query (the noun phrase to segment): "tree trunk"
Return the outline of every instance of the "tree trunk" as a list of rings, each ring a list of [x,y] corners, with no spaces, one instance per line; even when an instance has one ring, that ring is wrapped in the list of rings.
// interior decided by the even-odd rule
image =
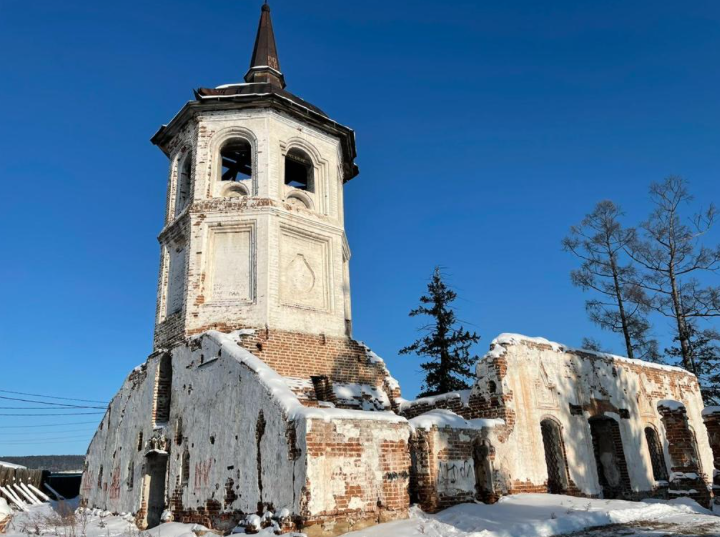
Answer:
[[[671,286],[671,297],[673,305],[674,314],[676,319],[678,335],[678,339],[680,343],[683,364],[684,368],[693,373],[696,374],[695,366],[689,342],[689,337],[687,327],[687,322],[685,318],[677,286],[676,277],[674,271],[674,266],[671,261],[669,268],[669,279]]]
[[[634,356],[631,337],[630,336],[627,316],[625,310],[620,286],[618,276],[614,255],[610,253],[611,267],[617,302],[626,346],[627,357],[632,359]]]

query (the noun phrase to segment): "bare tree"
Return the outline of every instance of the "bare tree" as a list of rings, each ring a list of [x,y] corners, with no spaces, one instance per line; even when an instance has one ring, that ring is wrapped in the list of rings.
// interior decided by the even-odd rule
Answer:
[[[598,203],[592,212],[587,215],[579,225],[571,227],[570,233],[563,241],[564,250],[571,252],[582,261],[580,268],[571,272],[572,283],[586,291],[594,291],[597,297],[586,301],[586,309],[591,320],[604,329],[623,335],[627,356],[658,360],[657,344],[649,337],[650,325],[646,317],[648,309],[647,301],[642,287],[636,284],[637,274],[632,262],[625,252],[634,239],[633,229],[624,229],[620,222],[623,212],[612,201],[606,200]]]
[[[679,177],[670,177],[659,183],[653,183],[650,188],[650,196],[655,207],[647,220],[640,225],[641,233],[636,233],[626,246],[627,253],[643,268],[644,275],[634,281],[650,295],[646,304],[673,322],[683,367],[696,374],[698,370],[693,353],[692,337],[694,320],[720,316],[720,287],[702,285],[697,278],[701,273],[716,272],[720,267],[720,247],[709,248],[701,244],[701,239],[712,227],[717,216],[714,206],[687,219],[683,218],[682,211],[693,199],[688,190],[686,181]]]

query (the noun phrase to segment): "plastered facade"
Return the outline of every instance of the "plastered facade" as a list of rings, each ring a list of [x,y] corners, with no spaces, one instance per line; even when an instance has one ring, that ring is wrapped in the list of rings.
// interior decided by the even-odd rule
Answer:
[[[351,323],[349,267],[350,252],[344,232],[342,155],[338,140],[286,114],[267,108],[209,111],[196,114],[164,148],[171,159],[165,225],[159,236],[161,252],[155,343],[157,349],[166,347],[186,336],[212,329],[267,328],[274,330],[320,334],[335,337],[349,335]],[[252,177],[243,181],[222,181],[220,152],[224,145],[241,140],[251,145]],[[314,180],[313,192],[301,190],[284,183],[286,154],[297,147],[312,160]],[[190,199],[182,209],[179,195],[185,169],[189,169]]]
[[[465,418],[501,418],[505,424],[494,427],[488,435],[492,464],[491,496],[524,492],[549,492],[550,470],[546,455],[548,445],[541,426],[543,422],[556,427],[560,441],[556,448],[562,493],[592,497],[617,497],[636,499],[652,496],[667,497],[689,496],[707,505],[714,471],[713,453],[702,415],[703,406],[696,377],[682,370],[616,357],[571,349],[540,339],[506,335],[497,339],[490,351],[477,365],[477,380],[472,390],[404,403],[400,411],[408,418],[418,417],[435,408],[448,409]],[[424,470],[439,487],[436,465],[446,457],[434,446],[452,431],[439,428],[433,433],[424,432],[431,467]],[[648,427],[656,433],[661,451],[661,461],[667,471],[667,479],[656,479],[653,472],[651,449],[646,434]],[[431,493],[425,492],[428,508],[434,509],[442,495],[438,489]],[[603,483],[606,472],[613,483]],[[668,422],[667,414],[680,415]],[[683,455],[694,448],[695,456]],[[467,464],[476,464],[468,454]]]
[[[409,427],[406,420],[390,412],[371,412],[301,404],[290,383],[240,346],[241,336],[210,333],[175,346],[168,355],[156,355],[132,372],[111,404],[89,448],[81,489],[84,502],[114,512],[135,513],[139,526],[155,525],[159,519],[200,522],[210,527],[229,530],[249,515],[273,513],[283,529],[304,528],[311,534],[332,535],[382,521],[405,517],[408,509]],[[152,472],[159,462],[162,467],[160,492],[153,505]],[[170,398],[158,397],[158,392],[169,373]],[[162,361],[169,358],[172,369],[162,374]],[[157,411],[161,405],[167,405],[167,411]]]

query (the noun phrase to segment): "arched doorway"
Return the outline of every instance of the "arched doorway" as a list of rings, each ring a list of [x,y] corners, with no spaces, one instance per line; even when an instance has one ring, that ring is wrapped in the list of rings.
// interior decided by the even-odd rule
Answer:
[[[553,419],[547,418],[541,421],[541,427],[548,477],[548,491],[553,494],[564,494],[568,488],[568,482],[567,467],[564,446],[560,425]]]
[[[600,486],[603,492],[603,498],[610,499],[628,497],[631,492],[628,472],[622,444],[622,440],[618,422],[608,417],[593,417],[589,421]]]
[[[476,485],[476,499],[488,503],[495,500],[493,482],[491,454],[492,456],[492,445],[486,440],[477,439],[473,446],[473,457]]]

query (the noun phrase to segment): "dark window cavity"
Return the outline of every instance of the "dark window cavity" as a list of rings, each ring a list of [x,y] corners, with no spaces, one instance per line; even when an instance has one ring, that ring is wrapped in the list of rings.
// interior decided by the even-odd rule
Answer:
[[[178,171],[177,190],[177,197],[175,211],[176,216],[188,205],[191,195],[191,181],[192,159],[192,153],[188,153],[182,160],[181,164]]]
[[[252,175],[252,163],[251,146],[246,140],[236,139],[228,142],[221,148],[221,162],[222,168],[221,181],[240,181],[250,179]]]
[[[285,184],[298,189],[313,192],[315,191],[314,178],[314,167],[311,160],[307,154],[300,149],[294,148],[287,153],[285,160]]]
[[[660,443],[657,431],[651,427],[645,427],[645,436],[650,456],[654,479],[657,481],[668,481],[668,475],[663,453],[662,447]]]
[[[551,494],[564,494],[568,488],[567,466],[561,428],[558,423],[551,419],[545,419],[541,421],[541,427],[548,477],[548,489]]]

